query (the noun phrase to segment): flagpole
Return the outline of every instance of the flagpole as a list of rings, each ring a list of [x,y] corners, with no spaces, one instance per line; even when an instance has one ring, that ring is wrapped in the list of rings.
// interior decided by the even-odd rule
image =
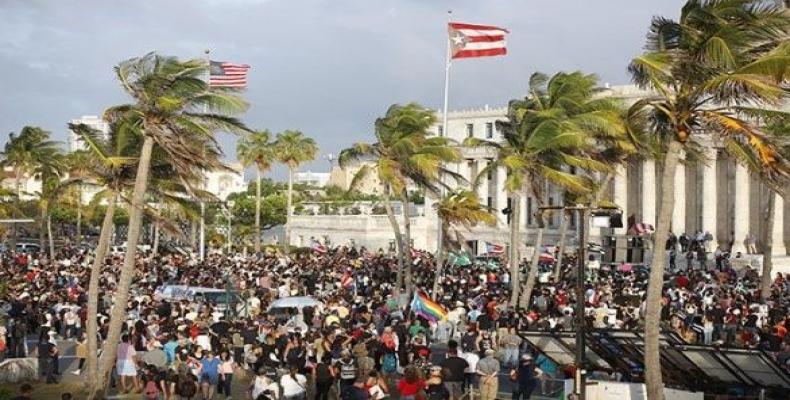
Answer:
[[[443,111],[442,116],[442,131],[440,136],[448,136],[448,115],[449,93],[450,70],[451,64],[451,52],[452,50],[449,35],[448,33],[446,40],[445,78],[444,83]],[[436,271],[437,277],[434,282],[434,286],[431,295],[436,299],[438,288],[438,284],[441,278],[443,271],[444,259],[440,256],[443,249],[443,224],[441,215],[437,213],[437,253],[435,258],[439,264]],[[439,172],[440,188],[440,196],[439,201],[441,202],[445,194],[445,190],[442,184],[442,175],[441,168]],[[447,18],[448,24],[451,22],[452,10],[447,10]]]
[[[200,213],[199,256],[199,260],[202,262],[205,258],[205,203],[201,198],[200,203]],[[204,51],[207,64],[207,86],[211,85],[210,84],[211,64],[210,61],[210,49],[205,49]],[[204,108],[204,113],[208,111],[207,104]],[[205,175],[204,179],[203,183],[205,183]],[[207,188],[203,188],[204,190]]]

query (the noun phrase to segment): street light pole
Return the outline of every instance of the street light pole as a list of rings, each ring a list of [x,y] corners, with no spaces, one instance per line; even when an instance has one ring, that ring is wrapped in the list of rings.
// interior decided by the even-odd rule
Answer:
[[[585,358],[586,342],[585,303],[585,285],[587,234],[587,225],[592,210],[596,216],[609,215],[609,222],[621,212],[616,208],[594,208],[587,205],[576,205],[571,207],[561,206],[540,207],[538,212],[557,211],[564,213],[577,212],[578,218],[578,233],[577,264],[575,288],[576,295],[575,316],[575,326],[576,330],[575,345],[576,372],[574,382],[574,395],[577,400],[584,400],[586,396],[585,378],[586,372],[584,368],[586,364]],[[558,264],[557,269],[562,267]]]
[[[586,245],[586,224],[590,207],[580,207],[576,209],[578,217],[578,252],[576,284],[576,340],[575,347],[577,360],[574,392],[578,400],[584,400],[586,395],[585,380],[585,371],[583,370],[585,363],[585,350],[586,346],[585,339],[586,330],[585,317],[585,292],[584,288],[585,280],[586,259],[585,255]],[[558,265],[557,268],[562,267]]]

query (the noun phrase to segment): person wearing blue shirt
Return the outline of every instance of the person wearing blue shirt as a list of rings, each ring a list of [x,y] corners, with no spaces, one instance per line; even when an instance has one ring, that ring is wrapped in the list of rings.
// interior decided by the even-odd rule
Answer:
[[[171,364],[175,361],[176,351],[179,344],[177,340],[176,336],[171,334],[168,339],[168,342],[164,344],[163,349],[166,355],[166,359],[167,365]]]
[[[200,380],[203,397],[205,399],[212,399],[214,390],[218,383],[219,379],[219,367],[221,363],[220,359],[216,357],[213,351],[208,351],[205,356],[201,359],[200,376]]]

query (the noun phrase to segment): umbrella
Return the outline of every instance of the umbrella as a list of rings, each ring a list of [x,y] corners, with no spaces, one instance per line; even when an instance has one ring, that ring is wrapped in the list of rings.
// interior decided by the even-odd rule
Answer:
[[[553,263],[555,262],[555,258],[553,255],[546,253],[544,253],[539,256],[539,262],[546,263]]]

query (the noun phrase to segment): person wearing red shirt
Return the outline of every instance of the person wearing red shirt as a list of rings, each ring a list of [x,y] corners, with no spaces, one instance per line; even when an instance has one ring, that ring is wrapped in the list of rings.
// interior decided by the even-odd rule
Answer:
[[[408,367],[404,372],[404,377],[399,380],[397,384],[397,388],[401,399],[406,400],[414,400],[418,392],[425,387],[425,381],[420,377],[420,373],[415,367]]]

